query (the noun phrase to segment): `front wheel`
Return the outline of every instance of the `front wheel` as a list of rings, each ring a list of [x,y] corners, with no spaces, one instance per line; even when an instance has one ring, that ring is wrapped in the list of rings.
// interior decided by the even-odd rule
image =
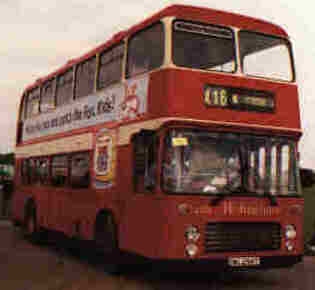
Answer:
[[[117,228],[113,216],[110,214],[104,214],[97,219],[95,227],[95,236],[94,238],[96,247],[96,251],[98,258],[103,258],[107,265],[105,270],[112,273],[118,273],[120,268],[121,263],[120,258],[120,253],[118,245],[117,232]]]

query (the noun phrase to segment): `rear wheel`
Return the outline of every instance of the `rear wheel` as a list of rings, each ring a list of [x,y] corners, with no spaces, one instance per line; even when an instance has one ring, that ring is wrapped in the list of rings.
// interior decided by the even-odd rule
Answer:
[[[23,231],[24,236],[29,240],[35,243],[39,242],[40,238],[40,234],[37,222],[36,208],[34,204],[32,203],[26,207],[24,220]]]

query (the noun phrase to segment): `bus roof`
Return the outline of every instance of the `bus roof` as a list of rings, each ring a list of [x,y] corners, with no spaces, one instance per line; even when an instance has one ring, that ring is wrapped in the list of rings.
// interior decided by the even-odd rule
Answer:
[[[131,35],[137,31],[142,29],[150,25],[164,17],[171,16],[183,19],[202,22],[234,27],[245,30],[257,31],[258,32],[287,38],[288,36],[284,29],[279,26],[269,22],[254,18],[234,13],[211,9],[209,8],[199,7],[184,5],[171,5],[158,12],[136,25],[127,30],[119,32],[109,39],[109,40],[83,55],[75,59],[70,60],[64,65],[50,74],[42,78],[40,78],[26,88],[23,94],[44,82],[66,71],[76,64],[88,59],[97,53],[106,49],[117,43],[127,36]]]

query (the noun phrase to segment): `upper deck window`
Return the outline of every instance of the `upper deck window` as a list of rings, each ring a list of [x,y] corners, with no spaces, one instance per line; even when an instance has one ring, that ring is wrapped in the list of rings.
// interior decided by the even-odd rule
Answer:
[[[41,92],[40,111],[43,113],[51,111],[55,106],[55,98],[54,94],[55,88],[55,79],[53,79],[45,82],[42,86]]]
[[[57,85],[56,100],[57,106],[65,105],[66,104],[70,103],[73,98],[73,69],[69,70],[63,74],[58,76],[57,79]]]
[[[127,77],[131,77],[139,74],[144,73],[161,66],[163,62],[164,54],[164,31],[162,23],[159,23],[152,26],[147,29],[140,32],[133,36],[129,41],[128,55],[127,70]]]
[[[20,120],[23,121],[27,118],[27,94],[26,94],[22,96],[20,112]]]
[[[176,65],[179,66],[197,69],[218,71],[225,72],[234,72],[236,67],[235,62],[235,49],[233,36],[233,32],[229,29],[211,25],[194,23],[183,21],[175,21],[173,25],[173,60]]]
[[[28,118],[30,118],[39,114],[40,95],[40,87],[39,89],[38,87],[29,92],[29,94],[27,95],[27,99],[26,116]]]
[[[281,38],[245,31],[240,31],[239,35],[240,47],[240,56],[244,74],[260,77],[273,79],[283,81],[291,81],[295,78],[293,73],[291,56],[289,44],[287,40]]]
[[[87,96],[87,95],[92,93],[94,89],[94,84],[96,68],[96,58],[95,56],[79,64],[78,65],[76,69],[75,93],[75,97],[78,98]]]
[[[97,88],[100,89],[104,88],[112,84],[121,80],[122,72],[122,64],[124,52],[124,44],[122,43],[101,53],[97,83]]]

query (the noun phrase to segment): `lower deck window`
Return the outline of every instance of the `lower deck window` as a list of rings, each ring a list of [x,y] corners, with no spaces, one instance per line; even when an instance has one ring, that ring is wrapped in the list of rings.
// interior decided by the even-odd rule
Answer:
[[[52,160],[51,179],[53,185],[56,186],[62,186],[66,185],[68,177],[68,157],[66,156],[54,156]]]
[[[89,162],[90,158],[89,153],[78,153],[80,154],[76,154],[72,155],[71,160],[71,179],[70,177],[71,182],[71,186],[75,188],[85,188],[89,186],[90,179],[89,168]]]

